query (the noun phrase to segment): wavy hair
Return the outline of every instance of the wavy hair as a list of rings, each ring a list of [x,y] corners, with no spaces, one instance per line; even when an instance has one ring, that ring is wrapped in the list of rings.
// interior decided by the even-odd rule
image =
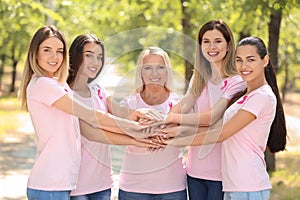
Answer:
[[[29,83],[31,79],[33,74],[39,77],[47,77],[46,72],[39,65],[37,60],[37,56],[39,49],[40,44],[47,39],[51,37],[55,37],[59,39],[63,44],[63,61],[61,65],[58,69],[54,74],[54,78],[55,76],[59,82],[64,83],[68,76],[68,54],[66,42],[65,38],[61,31],[56,27],[52,25],[47,25],[49,26],[44,26],[37,30],[33,36],[30,43],[26,59],[21,82],[19,94],[19,98],[21,99],[21,108],[28,111],[27,102],[27,95],[26,90]]]
[[[165,88],[170,91],[172,91],[173,85],[173,76],[172,67],[169,56],[168,55],[164,50],[158,47],[147,47],[140,53],[137,62],[136,76],[135,83],[136,93],[138,93],[144,90],[145,85],[141,75],[142,73],[143,61],[146,55],[158,55],[162,57],[166,66],[167,70],[167,76],[168,76],[167,80],[165,84]]]

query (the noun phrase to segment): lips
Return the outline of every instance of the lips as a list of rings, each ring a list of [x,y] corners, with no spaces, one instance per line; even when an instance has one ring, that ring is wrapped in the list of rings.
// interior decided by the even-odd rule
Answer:
[[[250,71],[241,71],[241,74],[246,75],[248,75],[252,72]]]
[[[208,52],[207,54],[212,57],[216,56],[220,53],[218,52]]]
[[[150,81],[153,82],[159,82],[160,80],[160,78],[150,78]]]
[[[93,67],[88,67],[89,70],[93,72],[96,72],[97,70],[97,68]]]
[[[57,62],[48,62],[48,64],[52,66],[55,66],[59,63]]]

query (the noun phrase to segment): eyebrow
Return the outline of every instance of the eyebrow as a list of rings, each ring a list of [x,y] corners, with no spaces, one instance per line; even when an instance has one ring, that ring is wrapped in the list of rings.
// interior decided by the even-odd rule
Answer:
[[[43,46],[40,48],[48,49],[52,49],[52,47],[45,45],[47,46]],[[65,48],[61,47],[57,49],[62,50]]]
[[[82,53],[90,53],[95,54],[95,52],[91,50],[87,50]],[[103,55],[103,53],[98,54],[101,55]]]
[[[202,38],[202,40],[211,40],[208,38]],[[214,38],[214,40],[219,39],[223,39],[221,37],[219,38]]]
[[[255,56],[246,56],[246,59],[251,58],[255,58]],[[242,58],[240,56],[236,56],[236,58]]]

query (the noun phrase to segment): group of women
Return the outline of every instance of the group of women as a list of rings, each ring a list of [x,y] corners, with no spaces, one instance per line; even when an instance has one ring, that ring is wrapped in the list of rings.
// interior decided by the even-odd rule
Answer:
[[[83,34],[76,37],[68,50],[65,39],[61,31],[53,26],[42,26],[33,36],[29,48],[20,89],[20,95],[23,108],[29,111],[37,138],[37,158],[28,180],[27,195],[29,200],[40,199],[106,200],[111,199],[111,190],[113,183],[109,145],[126,145],[119,181],[119,200],[141,199],[212,200],[224,199],[241,200],[262,200],[269,199],[271,186],[264,159],[264,152],[268,147],[271,152],[284,151],[286,142],[286,131],[284,115],[276,81],[276,75],[270,61],[264,41],[257,37],[248,37],[240,40],[236,48],[232,32],[223,20],[213,20],[206,23],[200,28],[197,39],[196,56],[194,72],[187,91],[182,99],[174,92],[172,66],[167,52],[158,47],[147,47],[140,53],[137,63],[134,93],[118,102],[109,96],[101,84],[95,80],[104,65],[105,51],[103,43],[93,34]],[[182,146],[189,146],[186,165],[183,160]]]

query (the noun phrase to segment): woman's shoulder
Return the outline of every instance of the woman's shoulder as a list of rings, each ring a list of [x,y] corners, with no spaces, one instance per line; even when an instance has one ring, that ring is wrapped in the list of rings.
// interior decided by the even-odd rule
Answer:
[[[258,103],[265,103],[266,105],[271,103],[272,102],[276,102],[276,97],[272,90],[272,88],[267,84],[264,85],[251,92],[248,96],[250,98],[256,98]]]
[[[225,80],[229,80],[231,82],[244,82],[244,81],[240,75],[236,74],[237,75],[233,75],[226,78]]]
[[[53,78],[45,77],[41,77],[34,75],[33,75],[31,80],[30,81],[29,86],[32,87],[49,87],[56,86],[60,85],[61,86],[65,84],[60,84],[57,79]]]

